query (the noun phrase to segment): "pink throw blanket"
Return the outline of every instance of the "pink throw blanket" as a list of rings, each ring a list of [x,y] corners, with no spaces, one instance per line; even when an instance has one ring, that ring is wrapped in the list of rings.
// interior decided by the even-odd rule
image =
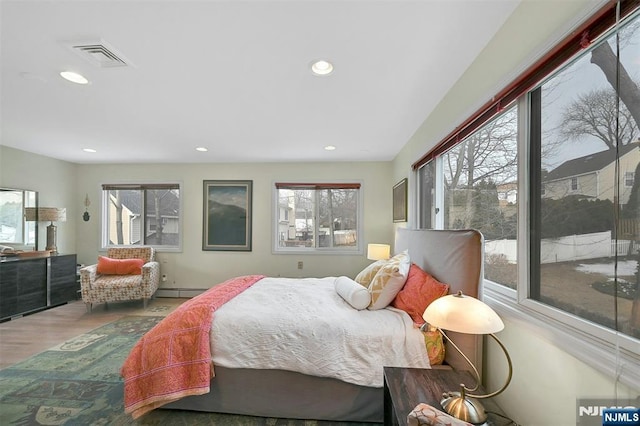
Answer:
[[[210,379],[214,377],[209,338],[214,311],[264,277],[260,275],[250,275],[231,279],[184,303],[143,336],[132,349],[121,369],[121,375],[124,379],[124,398],[125,412],[137,418],[154,409],[189,395],[200,395],[209,392]]]

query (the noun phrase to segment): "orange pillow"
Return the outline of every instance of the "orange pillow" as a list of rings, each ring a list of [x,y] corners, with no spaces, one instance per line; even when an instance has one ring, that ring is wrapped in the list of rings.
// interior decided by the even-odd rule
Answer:
[[[98,256],[97,273],[109,275],[141,275],[141,269],[144,264],[144,260],[140,259],[115,259],[102,256]]]
[[[414,263],[412,263],[405,284],[390,305],[396,308],[403,310],[408,313],[416,324],[420,325],[426,323],[422,317],[426,308],[431,302],[440,297],[446,295],[449,289],[449,285],[441,283]]]

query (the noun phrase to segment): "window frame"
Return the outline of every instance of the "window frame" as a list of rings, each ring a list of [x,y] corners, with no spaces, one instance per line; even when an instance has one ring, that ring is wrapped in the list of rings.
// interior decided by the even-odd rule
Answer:
[[[538,301],[532,298],[532,283],[536,278],[537,263],[531,258],[532,252],[531,224],[537,219],[532,216],[531,204],[538,202],[542,197],[541,191],[534,188],[532,179],[542,180],[538,172],[532,174],[532,168],[536,167],[531,162],[532,155],[537,155],[530,142],[531,119],[531,102],[536,102],[531,95],[533,88],[517,98],[518,108],[518,218],[517,241],[518,252],[517,259],[517,285],[515,290],[485,278],[484,283],[484,300],[505,318],[533,332],[538,336],[591,367],[634,389],[640,381],[640,340]],[[442,210],[443,176],[442,171],[443,151],[430,156],[430,161],[436,161],[436,192],[433,208]],[[442,215],[435,214],[436,218],[434,225],[436,229],[444,229]],[[550,78],[565,67],[570,62],[565,62],[545,79]],[[414,167],[413,174],[415,180],[419,182],[419,167]],[[610,36],[613,29],[603,34],[602,38]],[[422,213],[419,209],[422,204],[418,202],[418,218]],[[536,87],[545,82],[540,80]],[[415,191],[416,197],[421,191]]]
[[[500,313],[524,326],[529,328],[566,352],[602,373],[615,377],[622,383],[634,388],[640,381],[640,369],[632,367],[640,364],[640,340],[534,299],[531,293],[537,291],[535,285],[540,279],[533,267],[540,264],[533,257],[537,256],[532,245],[536,243],[532,238],[537,218],[532,215],[534,204],[542,198],[542,194],[536,194],[535,187],[542,185],[540,173],[533,170],[540,164],[532,164],[531,160],[540,155],[534,151],[541,149],[532,142],[532,129],[531,120],[536,119],[533,104],[540,101],[535,99],[536,90],[558,74],[576,60],[586,54],[601,41],[605,40],[614,33],[615,27],[604,33],[591,46],[560,65],[556,69],[532,88],[518,100],[524,126],[519,127],[518,146],[519,152],[519,193],[526,194],[529,201],[519,208],[519,215],[522,219],[518,228],[518,283],[516,292],[505,291],[500,284],[486,280],[485,293],[488,303]],[[579,176],[571,178],[570,193],[580,192]],[[640,19],[640,14],[636,13],[631,14],[626,18]],[[573,183],[575,179],[577,186],[574,190]]]
[[[100,231],[101,251],[105,251],[109,248],[116,247],[130,247],[147,246],[152,247],[158,252],[183,252],[183,239],[184,199],[183,183],[179,181],[169,181],[157,182],[138,181],[134,182],[122,182],[102,184],[100,189],[101,193],[101,216]],[[179,201],[178,224],[178,245],[135,244],[109,244],[109,198],[109,189],[118,188],[126,190],[141,190],[145,191],[149,189],[168,189],[176,186],[179,192],[178,203]],[[140,226],[142,230],[147,230],[146,215],[142,214],[142,220]],[[146,192],[142,197],[146,199]]]
[[[640,361],[640,340],[636,339],[538,301],[531,298],[532,265],[531,254],[532,235],[530,227],[535,221],[531,214],[532,179],[530,162],[533,148],[529,142],[530,126],[531,97],[529,93],[519,99],[520,122],[519,129],[518,192],[526,195],[528,202],[521,203],[518,208],[519,221],[518,226],[518,280],[517,291],[485,279],[485,297],[487,302],[502,315],[533,331],[561,349],[590,366],[608,375],[618,377],[622,383],[632,386],[640,382],[640,370],[628,369],[621,372],[620,367],[637,365]]]
[[[293,183],[272,182],[272,208],[273,216],[271,221],[272,225],[272,254],[307,254],[338,255],[357,255],[362,256],[364,252],[363,236],[364,232],[363,212],[364,208],[364,186],[362,180],[342,180],[338,181],[305,181]],[[357,201],[357,226],[356,247],[352,249],[348,249],[331,247],[311,247],[307,248],[297,247],[279,247],[279,211],[280,207],[279,202],[279,191],[280,187],[292,186],[307,187],[310,189],[323,189],[322,185],[334,185],[357,186],[358,194]],[[317,221],[314,221],[314,227],[317,227]]]
[[[624,186],[625,188],[629,188],[633,187],[633,183],[635,178],[635,172],[632,172],[626,171],[625,170],[623,180],[624,178]]]

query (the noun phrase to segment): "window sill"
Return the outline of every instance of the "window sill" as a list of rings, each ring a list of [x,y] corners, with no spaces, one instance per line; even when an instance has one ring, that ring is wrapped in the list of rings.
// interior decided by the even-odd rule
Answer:
[[[183,252],[182,247],[176,246],[172,246],[168,247],[164,246],[157,246],[149,245],[158,253],[165,253],[169,252],[174,253],[179,253]],[[113,245],[109,246],[101,247],[100,252],[106,252],[109,248],[132,247],[130,248],[141,247],[149,247],[148,245]]]
[[[302,249],[293,247],[285,249],[280,248],[272,250],[272,254],[277,255],[285,255],[289,254],[302,255],[336,255],[341,256],[346,255],[363,256],[364,252],[360,249],[348,250],[315,249],[311,248]]]
[[[485,280],[484,293],[484,300],[503,317],[525,328],[598,371],[608,376],[633,389],[637,389],[640,382],[640,341],[597,325],[531,300],[526,299],[519,303],[516,296],[516,291],[492,282]]]

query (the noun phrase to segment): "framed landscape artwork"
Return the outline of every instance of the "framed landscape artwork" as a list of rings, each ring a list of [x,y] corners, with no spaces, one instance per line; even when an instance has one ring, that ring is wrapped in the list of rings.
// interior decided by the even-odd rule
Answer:
[[[251,228],[252,220],[252,180],[204,180],[203,184],[204,194],[203,205],[204,209],[203,220],[203,250],[232,251],[251,251],[251,244],[252,232]]]
[[[407,222],[407,178],[405,178],[393,186],[393,200],[392,204],[393,210],[393,222]]]

